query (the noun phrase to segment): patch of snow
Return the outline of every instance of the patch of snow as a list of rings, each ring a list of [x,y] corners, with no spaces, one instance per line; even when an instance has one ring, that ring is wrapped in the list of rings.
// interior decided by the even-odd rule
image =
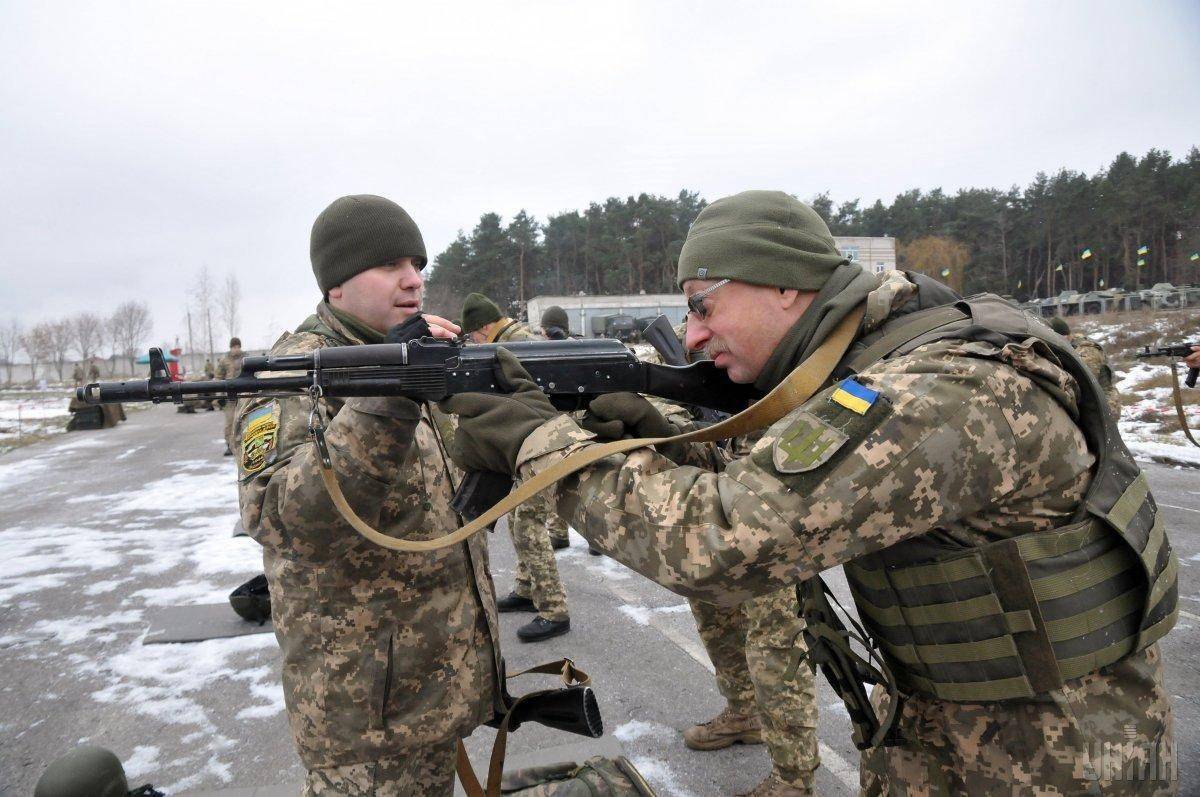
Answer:
[[[60,645],[69,646],[86,640],[93,641],[111,641],[117,638],[114,627],[131,625],[141,621],[142,614],[141,610],[126,610],[95,617],[76,616],[51,620],[42,620],[36,623],[28,631],[35,636],[44,635],[48,638],[54,638]]]
[[[226,600],[232,588],[222,587],[206,582],[190,581],[166,587],[141,589],[132,593],[129,599],[139,599],[149,606],[167,606],[190,605],[219,603]]]
[[[132,580],[131,576],[125,578],[115,579],[96,582],[86,587],[83,591],[85,595],[94,596],[109,593],[116,589],[120,586]]]
[[[1136,458],[1143,460],[1200,467],[1200,449],[1189,445],[1171,444],[1141,439],[1123,433],[1122,437],[1126,445]],[[1179,431],[1178,436],[1183,443],[1183,434]]]
[[[662,724],[636,720],[632,720],[617,727],[613,732],[613,737],[623,743],[627,743],[642,738],[672,739],[678,734],[674,729]]]
[[[624,604],[619,607],[620,611],[628,616],[641,626],[649,626],[652,614],[657,613],[672,613],[689,612],[691,607],[687,604],[681,604],[664,607],[655,607],[635,606]]]
[[[133,753],[122,762],[127,778],[131,780],[147,775],[152,775],[157,771],[160,765],[159,759],[160,749],[154,746],[140,745],[134,747]]]
[[[650,781],[657,790],[680,797],[691,797],[691,792],[685,789],[679,781],[678,777],[666,762],[658,759],[643,757],[629,759],[646,780]]]
[[[589,569],[594,571],[603,578],[619,580],[627,579],[634,575],[632,571],[614,560],[606,556],[599,557],[590,557],[588,564]]]

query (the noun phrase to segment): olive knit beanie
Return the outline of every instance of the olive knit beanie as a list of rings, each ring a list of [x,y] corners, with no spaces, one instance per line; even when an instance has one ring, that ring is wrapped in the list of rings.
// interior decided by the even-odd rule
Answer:
[[[313,224],[310,241],[310,256],[314,273],[321,291],[325,293],[361,272],[411,256],[419,270],[427,263],[425,246],[419,229],[407,212],[397,204],[383,197],[364,194],[338,198],[321,213]]]
[[[716,280],[725,278],[755,284],[811,291],[819,291],[836,267],[849,261],[839,252],[824,220],[810,207],[781,191],[754,190],[719,199],[706,207],[698,216],[687,235],[678,261],[678,285],[692,279]]]
[[[559,306],[555,305],[547,308],[541,316],[540,325],[543,330],[549,327],[557,327],[561,329],[565,332],[569,332],[570,328],[569,318],[565,310]]]
[[[490,323],[500,320],[503,316],[498,306],[487,297],[479,293],[470,293],[464,302],[462,310],[462,321],[460,325],[465,335],[478,330]]]

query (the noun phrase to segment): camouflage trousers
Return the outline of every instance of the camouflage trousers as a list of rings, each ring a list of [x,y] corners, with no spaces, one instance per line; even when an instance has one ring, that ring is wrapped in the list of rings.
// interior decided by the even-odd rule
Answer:
[[[1155,645],[1099,672],[1071,681],[1043,702],[957,703],[916,696],[906,697],[897,720],[904,742],[898,746],[863,752],[860,770],[861,795],[935,795],[966,794],[1043,795],[1175,795],[1178,791],[1178,770],[1175,754],[1170,696],[1163,685],[1160,649]],[[879,711],[886,698],[878,687],[871,698]]]
[[[454,791],[456,752],[457,740],[451,740],[411,751],[407,754],[365,763],[317,769],[308,771],[303,792],[304,797],[419,797],[450,797]]]
[[[517,595],[531,599],[540,615],[551,620],[564,620],[569,618],[565,593],[558,572],[551,541],[556,529],[562,537],[566,538],[566,524],[554,513],[550,500],[543,494],[539,494],[517,508],[510,517],[509,527],[517,557],[517,564],[514,590]]]
[[[794,589],[788,588],[753,599],[736,607],[724,607],[693,600],[691,605],[699,633],[715,669],[718,688],[732,710],[742,714],[759,715],[762,722],[762,734],[769,751],[776,776],[797,788],[812,790],[813,771],[819,766],[816,693],[812,670],[802,663],[791,681],[784,677],[798,645],[803,650],[803,622],[799,617]]]

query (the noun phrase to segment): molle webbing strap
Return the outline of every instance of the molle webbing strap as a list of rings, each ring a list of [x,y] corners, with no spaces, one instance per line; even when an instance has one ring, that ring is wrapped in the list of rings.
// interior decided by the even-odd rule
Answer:
[[[1173,626],[1178,614],[1178,562],[1176,554],[1169,546],[1161,513],[1154,511],[1152,524],[1145,538],[1145,545],[1138,551],[1143,569],[1150,581],[1142,618],[1142,624],[1135,649],[1143,649],[1165,635]],[[1143,471],[1129,484],[1107,512],[1104,518],[1128,540],[1141,539],[1132,533],[1132,528],[1145,521],[1139,519],[1152,504],[1147,480]],[[1165,555],[1165,563],[1159,562]]]
[[[589,446],[556,462],[522,483],[494,506],[456,531],[435,539],[411,540],[393,537],[378,531],[356,514],[344,496],[332,467],[322,430],[311,430],[318,452],[321,478],[334,505],[347,523],[365,538],[384,548],[410,552],[435,550],[462,542],[551,485],[609,456],[664,443],[712,442],[748,434],[768,427],[808,400],[824,386],[856,336],[864,312],[861,306],[845,317],[815,352],[764,397],[743,411],[719,423],[676,436],[619,440]]]
[[[897,679],[904,687],[950,701],[983,701],[1028,698],[1061,687],[1062,683],[1113,663],[1140,647],[1137,625],[1146,596],[1135,555],[1097,518],[1061,528],[1009,539],[937,561],[908,565],[868,566],[879,555],[845,565],[846,573],[862,618],[882,650],[892,659]]]
[[[932,331],[948,324],[963,320],[970,317],[954,305],[946,305],[915,314],[910,318],[901,322],[893,329],[888,331],[863,351],[855,355],[848,364],[849,370],[858,373],[899,348]]]

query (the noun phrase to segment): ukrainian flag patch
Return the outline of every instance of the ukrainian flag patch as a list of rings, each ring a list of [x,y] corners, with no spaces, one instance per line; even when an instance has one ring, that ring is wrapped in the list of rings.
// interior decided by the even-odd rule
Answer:
[[[831,401],[860,415],[864,415],[878,399],[879,393],[864,386],[851,378],[847,378],[838,385],[830,396]]]

